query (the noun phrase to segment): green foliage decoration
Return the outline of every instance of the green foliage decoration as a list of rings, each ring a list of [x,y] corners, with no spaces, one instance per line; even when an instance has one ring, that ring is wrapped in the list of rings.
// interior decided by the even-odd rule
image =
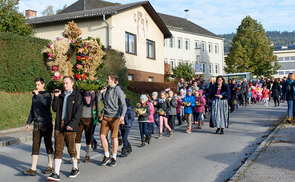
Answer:
[[[193,73],[192,64],[183,63],[179,63],[181,64],[178,64],[178,66],[172,69],[172,73],[171,77],[174,78],[176,78],[178,81],[180,78],[184,78],[186,80],[191,80],[193,77]]]

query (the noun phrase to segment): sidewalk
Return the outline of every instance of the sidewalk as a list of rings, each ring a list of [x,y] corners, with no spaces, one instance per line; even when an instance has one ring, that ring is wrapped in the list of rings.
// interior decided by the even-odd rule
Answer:
[[[7,146],[14,144],[23,143],[21,142],[31,141],[32,139],[32,130],[33,126],[30,126],[30,131],[26,131],[25,128],[26,127],[23,127],[12,129],[0,131],[0,147]]]
[[[244,165],[240,167],[236,174],[234,175],[230,181],[249,182],[262,182],[266,181],[269,182],[276,182],[280,181],[285,182],[295,182],[295,160],[294,156],[295,146],[295,125],[289,124],[280,124],[264,141],[257,149],[253,155],[246,161]]]

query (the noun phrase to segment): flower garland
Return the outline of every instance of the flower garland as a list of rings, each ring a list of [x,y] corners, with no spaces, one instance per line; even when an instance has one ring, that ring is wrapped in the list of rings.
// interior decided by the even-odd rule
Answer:
[[[86,79],[86,75],[87,71],[86,65],[88,60],[88,46],[85,40],[84,40],[80,37],[81,38],[74,39],[72,43],[71,42],[71,47],[73,47],[76,51],[76,59],[77,61],[75,65],[74,64],[74,69],[73,69],[75,76],[76,79],[82,81],[85,79]]]

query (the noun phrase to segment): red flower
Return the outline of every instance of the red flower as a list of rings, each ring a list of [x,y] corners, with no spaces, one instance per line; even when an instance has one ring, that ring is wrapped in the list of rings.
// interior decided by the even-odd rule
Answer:
[[[86,77],[85,73],[84,72],[82,76],[84,80]]]
[[[86,47],[89,47],[87,46],[89,45],[85,44]]]
[[[88,59],[88,57],[86,55],[85,58],[86,62]]]
[[[80,44],[81,43],[77,43],[78,47]]]
[[[80,62],[81,60],[81,56],[77,56],[77,58]]]
[[[76,74],[76,77],[79,81],[81,79],[81,75],[80,74]]]

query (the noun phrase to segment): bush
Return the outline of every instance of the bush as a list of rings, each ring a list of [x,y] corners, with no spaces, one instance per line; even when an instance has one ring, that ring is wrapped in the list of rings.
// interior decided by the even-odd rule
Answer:
[[[0,32],[0,70],[0,90],[10,92],[24,92],[33,90],[35,86],[33,80],[37,77],[42,77],[47,84],[51,78],[50,73],[46,69],[41,51],[45,45],[49,44],[49,40],[30,37],[25,37],[16,35],[12,33],[4,33]]]
[[[130,81],[129,83],[128,90],[135,93],[142,94],[146,93],[150,94],[155,91],[160,92],[160,91],[164,91],[166,88],[170,88],[175,92],[177,92],[177,84],[173,82],[144,82],[134,81]]]
[[[171,76],[172,78],[176,78],[176,80],[180,80],[178,79],[183,78],[186,80],[191,80],[193,77],[193,73],[192,64],[182,63],[181,62],[178,66],[173,69],[172,70],[173,74]]]

